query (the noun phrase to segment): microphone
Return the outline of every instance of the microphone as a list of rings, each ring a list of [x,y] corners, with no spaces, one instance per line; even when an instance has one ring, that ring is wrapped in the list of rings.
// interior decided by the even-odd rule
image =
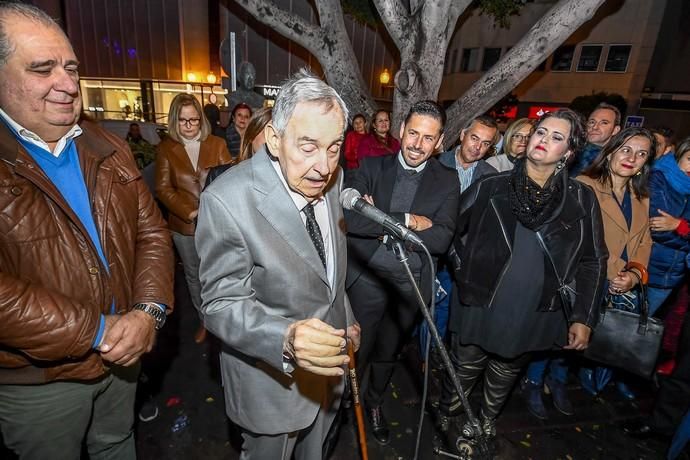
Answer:
[[[406,241],[422,246],[424,246],[423,241],[417,235],[395,219],[367,202],[356,189],[348,188],[341,192],[341,203],[344,209],[352,210],[381,225],[394,236]]]

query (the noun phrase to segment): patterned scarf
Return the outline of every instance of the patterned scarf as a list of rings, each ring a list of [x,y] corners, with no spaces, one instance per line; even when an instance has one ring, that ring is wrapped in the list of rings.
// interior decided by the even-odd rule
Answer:
[[[564,182],[561,177],[565,168],[559,169],[549,178],[542,188],[529,178],[526,171],[526,160],[523,158],[516,162],[513,172],[509,180],[511,188],[510,199],[513,213],[523,226],[533,231],[537,231],[553,214],[561,202],[563,196]]]

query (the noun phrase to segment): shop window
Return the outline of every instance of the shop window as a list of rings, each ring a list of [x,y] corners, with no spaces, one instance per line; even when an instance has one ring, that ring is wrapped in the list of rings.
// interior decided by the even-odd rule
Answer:
[[[483,57],[481,71],[487,71],[497,63],[500,58],[501,54],[501,48],[485,48]]]
[[[598,69],[602,51],[604,46],[598,45],[583,45],[581,49],[580,55],[577,68],[577,72],[596,72]]]
[[[563,45],[554,52],[552,65],[551,70],[558,72],[567,72],[571,70],[572,63],[574,55],[575,47],[574,45]]]
[[[611,45],[609,47],[604,70],[607,72],[625,72],[627,69],[629,58],[631,51],[631,45]]]
[[[460,72],[476,72],[478,67],[479,48],[464,48],[462,54],[461,65]]]

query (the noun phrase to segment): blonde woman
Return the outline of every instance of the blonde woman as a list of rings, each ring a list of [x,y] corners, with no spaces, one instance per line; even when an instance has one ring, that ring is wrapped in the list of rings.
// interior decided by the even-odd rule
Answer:
[[[186,280],[194,307],[199,310],[201,303],[198,269],[199,263],[194,244],[194,238],[201,188],[211,167],[231,162],[231,157],[224,139],[210,134],[211,126],[206,118],[199,102],[195,97],[187,94],[179,94],[173,100],[170,107],[168,119],[169,136],[159,144],[156,162],[156,193],[159,200],[168,210],[168,221],[175,246],[182,261]],[[205,340],[205,330],[202,324],[195,336],[195,341],[199,343]]]
[[[509,171],[513,169],[515,161],[523,156],[526,152],[529,139],[533,129],[534,121],[528,118],[522,118],[515,121],[509,126],[504,135],[503,147],[500,154],[486,159],[487,163],[492,166],[499,172]]]

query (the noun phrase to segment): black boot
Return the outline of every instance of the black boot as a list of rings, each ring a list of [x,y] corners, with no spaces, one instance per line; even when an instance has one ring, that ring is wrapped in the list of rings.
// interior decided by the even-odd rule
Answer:
[[[378,405],[376,406],[372,406],[367,409],[367,414],[372,430],[374,437],[381,445],[387,445],[390,441],[390,434],[387,421],[386,420],[383,413],[382,406]]]

